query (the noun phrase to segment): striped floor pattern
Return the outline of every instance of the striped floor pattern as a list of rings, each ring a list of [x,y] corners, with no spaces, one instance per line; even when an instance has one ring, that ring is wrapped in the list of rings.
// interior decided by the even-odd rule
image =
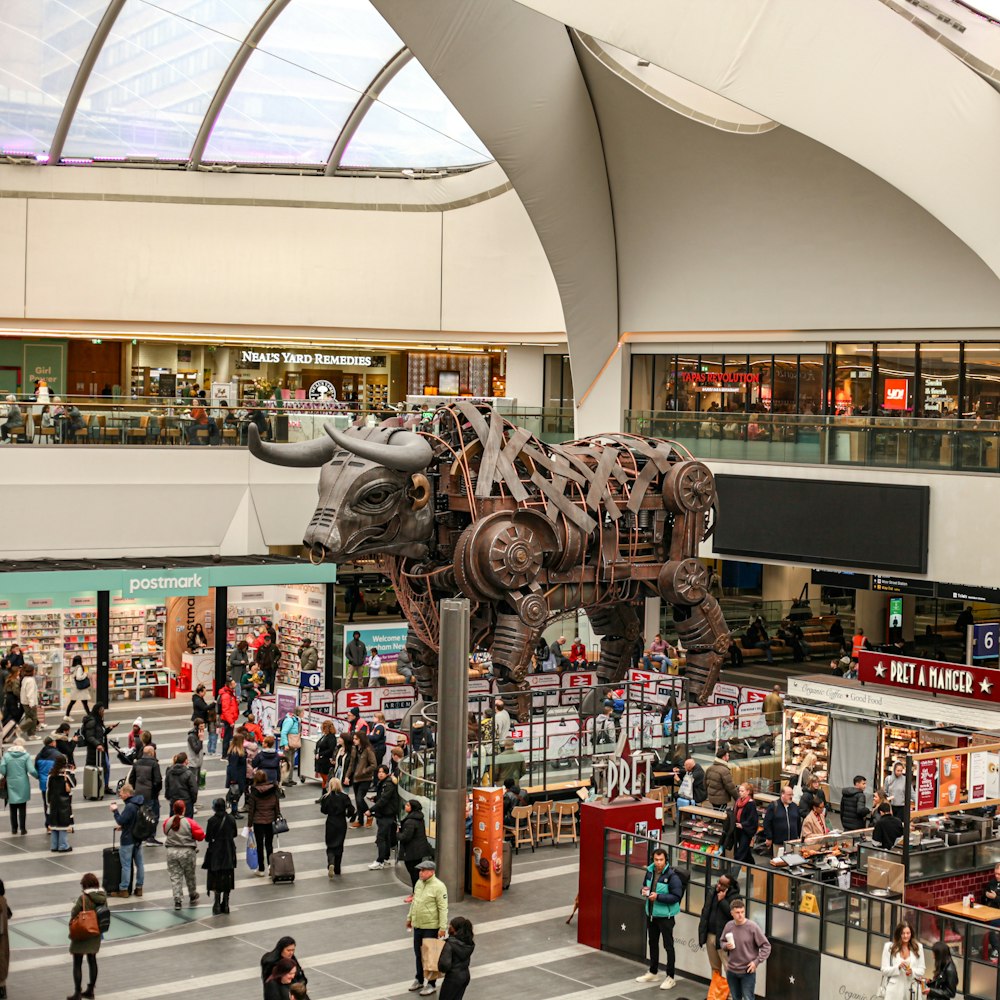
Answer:
[[[326,876],[322,818],[315,803],[319,786],[307,783],[290,791],[282,807],[291,827],[280,845],[295,855],[297,878],[293,886],[275,886],[240,867],[229,916],[212,917],[209,906],[188,912],[189,921],[139,936],[106,942],[101,951],[97,995],[104,1000],[255,1000],[262,995],[258,959],[281,935],[294,935],[308,977],[311,1000],[386,1000],[407,996],[414,970],[411,940],[405,929],[404,887],[390,870],[371,872],[366,867],[375,856],[372,830],[350,830],[341,879],[331,883]],[[475,924],[477,943],[468,1000],[508,1000],[512,997],[590,1000],[665,995],[688,1000],[705,997],[705,985],[682,981],[668,994],[633,981],[642,966],[576,944],[576,927],[564,924],[577,889],[578,854],[575,847],[544,848],[515,857],[513,889],[493,904],[467,899],[450,910],[467,916]],[[16,934],[20,922],[33,945],[12,948],[8,996],[49,1000],[69,995],[72,985],[68,945],[44,946],[60,939],[56,921],[65,920],[84,871],[100,873],[102,848],[111,844],[112,824],[108,802],[90,803],[75,796],[74,853],[50,855],[37,790],[29,808],[28,836],[13,838],[0,823],[0,872],[14,916],[12,941],[28,944]],[[183,747],[188,728],[185,702],[142,705],[144,724],[153,732],[162,762]],[[162,848],[147,847],[144,898],[111,901],[115,911],[173,910]],[[224,764],[216,757],[205,762],[209,778],[200,819],[207,819],[207,802],[224,791]],[[108,713],[124,733],[137,713],[128,703],[115,703]],[[125,918],[140,928],[159,924],[155,912]],[[115,761],[112,785],[127,771]]]

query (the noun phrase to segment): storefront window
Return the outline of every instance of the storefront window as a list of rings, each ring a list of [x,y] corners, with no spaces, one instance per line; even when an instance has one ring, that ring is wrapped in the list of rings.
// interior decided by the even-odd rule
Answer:
[[[841,415],[846,414],[863,415],[871,412],[872,395],[873,351],[871,344],[837,344],[836,349],[836,358],[831,412]]]
[[[825,359],[823,355],[801,355],[798,359],[798,412],[804,414],[818,414],[823,412],[823,388],[825,380]],[[778,380],[777,375],[778,358],[776,361],[776,385]]]
[[[726,394],[719,389],[722,385],[723,360],[722,356],[709,356],[701,355],[698,372],[706,379],[696,386],[698,401],[697,409],[701,411],[721,411],[726,409]]]
[[[771,412],[774,408],[775,385],[774,381],[777,376],[772,356],[750,356],[747,371],[756,379],[747,385],[748,407],[752,412]],[[793,400],[794,398],[794,367],[792,373]]]
[[[699,402],[699,386],[697,381],[700,371],[699,360],[697,356],[679,356],[677,360],[675,385],[676,395],[676,408],[680,411],[694,411],[700,409]]]
[[[725,376],[723,383],[720,387],[722,408],[732,412],[746,412],[750,387],[748,383],[748,357],[744,354],[728,354],[724,357],[722,370]],[[768,375],[770,358],[768,360]]]
[[[964,392],[961,413],[964,417],[994,420],[1000,418],[1000,344],[967,343],[964,348],[965,372]]]
[[[914,344],[878,344],[878,393],[876,401],[877,412],[889,416],[912,416],[915,409],[915,372],[916,350]]]
[[[957,413],[959,401],[959,344],[921,344],[920,349],[920,375],[916,405],[917,415],[926,417],[949,416]]]
[[[555,408],[569,407],[573,405],[573,386],[569,355],[546,355],[544,359],[544,393],[543,406]]]

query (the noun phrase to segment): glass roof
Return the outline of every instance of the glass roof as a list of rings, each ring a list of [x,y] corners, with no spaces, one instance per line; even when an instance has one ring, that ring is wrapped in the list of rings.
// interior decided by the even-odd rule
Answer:
[[[325,169],[339,139],[344,169],[435,169],[477,166],[490,160],[490,154],[421,66],[412,58],[384,88],[362,118],[352,112],[389,63],[405,46],[368,0],[122,0],[4,0],[0,5],[0,151],[46,161],[50,151],[63,162],[151,160],[180,165],[218,164]],[[244,43],[256,23],[267,11],[278,12],[255,45]],[[61,118],[65,116],[65,143],[51,147]],[[203,155],[193,160],[197,136],[208,131]],[[87,60],[93,38],[102,38],[101,21],[111,28]]]

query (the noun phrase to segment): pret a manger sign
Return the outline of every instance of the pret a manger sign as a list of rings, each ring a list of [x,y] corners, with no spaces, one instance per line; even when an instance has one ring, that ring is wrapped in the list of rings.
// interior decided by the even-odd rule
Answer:
[[[862,651],[859,655],[859,682],[895,687],[933,694],[946,695],[1000,703],[1000,674],[996,671],[973,666],[921,659],[878,652]]]

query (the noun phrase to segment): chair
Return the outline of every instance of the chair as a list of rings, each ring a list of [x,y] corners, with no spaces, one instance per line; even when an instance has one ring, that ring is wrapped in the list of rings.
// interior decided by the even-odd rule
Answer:
[[[129,443],[146,443],[149,435],[149,424],[150,418],[147,414],[139,418],[138,426],[129,427],[126,431],[126,438]]]
[[[511,811],[510,816],[514,826],[505,825],[505,832],[512,836],[515,853],[519,853],[519,849],[522,844],[527,844],[531,846],[532,852],[536,849],[531,827],[531,820],[532,806],[514,806]]]
[[[547,838],[554,843],[553,815],[553,800],[535,801],[530,807],[533,821],[533,832],[536,844],[541,845],[542,839]]]
[[[182,437],[182,431],[174,417],[166,417],[164,423],[164,437],[168,444],[180,444]]]
[[[8,435],[8,439],[11,444],[14,444],[31,440],[27,432],[27,429],[25,425],[20,425],[15,429],[11,429]]]
[[[195,429],[193,439],[191,443],[199,445],[203,444],[207,446],[210,444],[211,429],[207,426],[197,426]]]
[[[86,442],[90,433],[91,414],[82,414],[81,418],[83,422],[83,426],[69,432],[68,438],[76,442]]]
[[[555,825],[555,835],[553,841],[556,846],[563,842],[569,842],[574,843],[578,842],[577,822],[576,818],[579,808],[579,802],[556,802],[555,807],[556,814]]]
[[[46,441],[53,442],[55,441],[55,426],[42,426],[39,430],[40,443],[46,443]]]
[[[236,427],[229,424],[225,424],[222,429],[221,436],[223,444],[229,444],[236,445],[238,442],[238,432]]]

